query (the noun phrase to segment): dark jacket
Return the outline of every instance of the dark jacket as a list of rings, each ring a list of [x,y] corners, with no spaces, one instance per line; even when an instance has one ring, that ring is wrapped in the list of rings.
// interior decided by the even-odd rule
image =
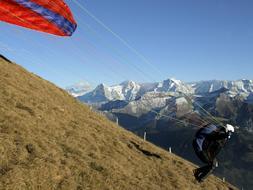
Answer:
[[[208,156],[210,159],[214,159],[220,151],[225,144],[228,138],[229,133],[228,135],[223,127],[221,127],[211,124],[208,125],[198,130],[195,136],[194,142],[195,146],[194,148],[196,152],[203,152],[208,155]]]

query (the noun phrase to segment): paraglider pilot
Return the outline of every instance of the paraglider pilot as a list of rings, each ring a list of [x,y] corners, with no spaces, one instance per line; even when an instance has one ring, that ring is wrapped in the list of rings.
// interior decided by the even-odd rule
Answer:
[[[193,141],[193,147],[196,154],[200,160],[206,164],[205,166],[198,168],[194,170],[194,175],[197,181],[199,182],[203,182],[212,172],[215,169],[216,165],[216,157],[217,155],[231,136],[234,131],[234,127],[233,126],[228,124],[225,126],[217,126],[213,124],[209,124],[204,127],[198,130]]]

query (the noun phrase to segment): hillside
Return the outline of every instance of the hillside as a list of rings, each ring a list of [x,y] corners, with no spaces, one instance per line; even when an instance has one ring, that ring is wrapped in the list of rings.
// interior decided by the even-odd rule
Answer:
[[[222,190],[235,188],[213,176],[200,185],[196,183],[192,175],[192,171],[196,166],[149,143],[145,142],[133,134],[112,123],[103,117],[96,114],[61,89],[35,75],[28,72],[19,66],[0,58],[0,152],[0,189],[68,189],[112,190],[116,189],[123,190],[141,190],[189,189]]]

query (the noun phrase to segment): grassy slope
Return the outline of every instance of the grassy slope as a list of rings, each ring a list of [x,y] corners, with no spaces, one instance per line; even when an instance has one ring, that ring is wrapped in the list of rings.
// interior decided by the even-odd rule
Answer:
[[[194,166],[190,163],[151,144],[143,141],[131,133],[126,131],[93,112],[62,90],[50,83],[28,72],[16,64],[10,63],[0,58],[0,174],[0,189],[74,189],[107,190],[119,189],[132,190],[189,189],[222,190],[229,189],[229,185],[212,176],[204,183],[200,185],[194,181],[192,174]],[[156,155],[150,156],[149,152]]]

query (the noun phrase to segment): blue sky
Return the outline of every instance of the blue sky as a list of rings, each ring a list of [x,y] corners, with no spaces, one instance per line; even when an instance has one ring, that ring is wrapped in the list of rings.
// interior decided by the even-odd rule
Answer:
[[[112,30],[114,34],[107,30],[72,0],[65,0],[72,10],[79,27],[71,38],[64,38],[37,32],[0,22],[0,53],[13,60],[24,67],[61,87],[65,87],[79,81],[86,81],[94,85],[102,82],[109,85],[116,84],[126,80],[132,80],[140,82],[147,82],[160,81],[172,77],[188,82],[193,81],[215,79],[223,79],[232,80],[246,78],[253,79],[253,0],[247,0],[117,0],[77,0],[80,4],[106,26]],[[121,38],[120,41],[115,34]]]

